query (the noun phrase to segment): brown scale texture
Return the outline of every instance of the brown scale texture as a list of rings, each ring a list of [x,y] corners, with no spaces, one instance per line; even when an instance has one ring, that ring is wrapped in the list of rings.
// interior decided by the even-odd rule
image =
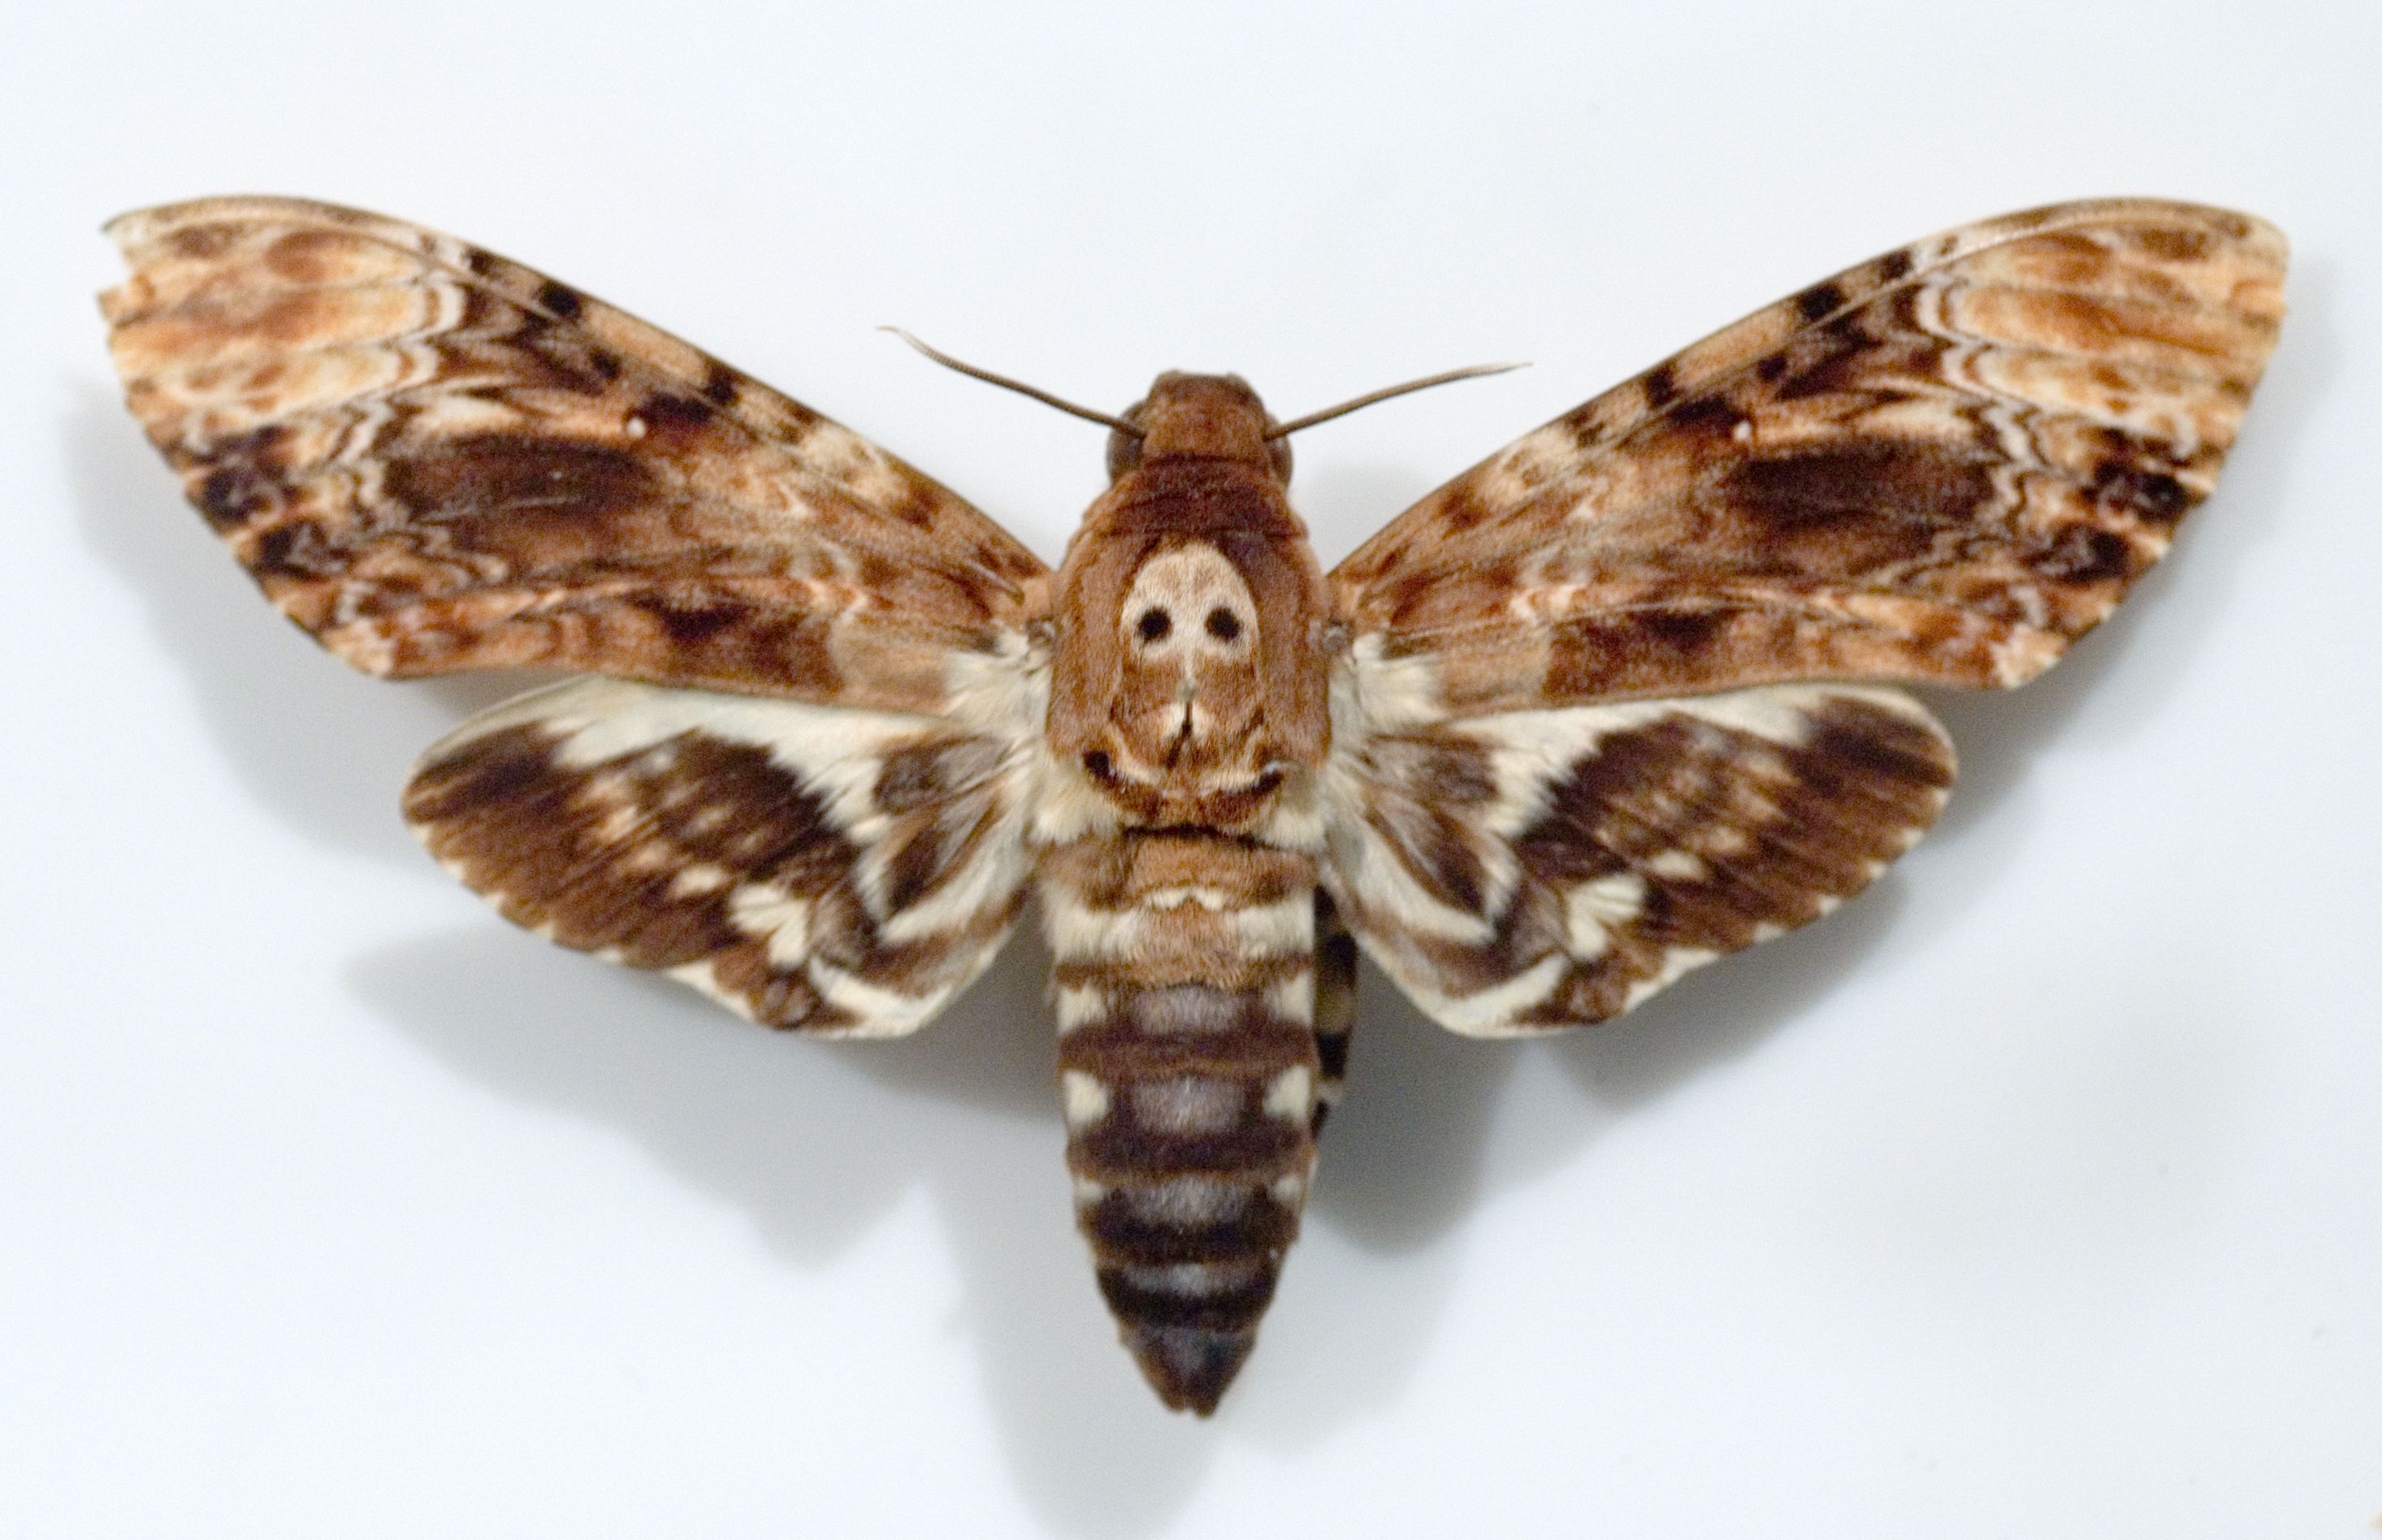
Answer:
[[[1309,859],[1234,840],[1173,831],[1146,831],[1059,848],[1044,860],[1041,895],[1066,1021],[1058,1053],[1080,1223],[1123,1339],[1168,1406],[1209,1413],[1248,1354],[1297,1227],[1313,1161],[1325,1069],[1314,1021],[1316,878]],[[1335,1065],[1344,1055],[1344,1031],[1333,1038]]]
[[[736,739],[722,724],[705,725],[702,698],[588,680],[495,710],[431,750],[407,788],[403,811],[430,852],[512,920],[562,945],[659,972],[703,966],[699,985],[764,1024],[829,1035],[903,1030],[836,1003],[824,979],[854,976],[902,1000],[937,1001],[974,975],[1005,935],[1023,895],[996,884],[985,901],[923,931],[906,918],[991,858],[1005,786],[998,756],[983,739],[927,731],[854,758],[876,771],[868,817],[852,827],[829,807],[830,797],[763,745]],[[579,760],[568,751],[587,717],[642,696],[645,711],[674,710],[677,732],[598,760]],[[778,930],[796,914],[803,946],[788,950]]]
[[[1446,717],[1833,678],[2009,687],[2033,676],[2104,617],[2169,545],[2178,519],[2211,492],[2282,320],[2283,239],[2267,225],[2227,211],[2143,200],[2111,200],[2034,210],[1911,244],[1768,306],[1528,435],[1426,497],[1352,554],[1331,574],[1344,618],[1390,657],[1431,659]]]
[[[534,666],[879,709],[941,711],[948,657],[993,651],[1023,618],[1022,586],[1043,568],[1023,545],[938,483],[831,422],[669,335],[503,257],[403,222],[298,200],[229,197],[142,211],[111,226],[134,272],[102,299],[128,401],[204,516],[282,612],[352,664],[385,676]]]

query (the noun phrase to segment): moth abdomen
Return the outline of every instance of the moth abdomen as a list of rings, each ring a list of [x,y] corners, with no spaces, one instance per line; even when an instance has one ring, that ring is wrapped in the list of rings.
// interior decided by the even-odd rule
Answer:
[[[1248,1352],[1298,1224],[1315,1155],[1312,1122],[1320,1065],[1309,1023],[1274,1015],[1257,995],[1187,985],[1217,996],[1153,1030],[1135,985],[1119,981],[1108,1018],[1063,1037],[1060,1056],[1079,1224],[1093,1251],[1099,1287],[1145,1373],[1170,1406],[1209,1412]],[[1184,1021],[1229,1014],[1241,1022],[1204,1044],[1181,1042]]]
[[[1062,1021],[1059,1063],[1080,1228],[1092,1248],[1100,1289],[1145,1374],[1170,1406],[1209,1412],[1248,1352],[1298,1225],[1314,1158],[1314,1131],[1324,1070],[1315,1032],[1315,873],[1309,857],[1181,831],[1148,831],[1062,847],[1045,855],[1041,890]]]

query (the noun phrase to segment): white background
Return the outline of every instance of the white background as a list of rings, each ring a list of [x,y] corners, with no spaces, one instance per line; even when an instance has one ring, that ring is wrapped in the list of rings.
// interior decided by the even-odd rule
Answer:
[[[2352,1537],[2382,1515],[2382,1002],[2375,424],[2382,416],[2382,6],[2344,3],[1285,6],[324,5],[11,5],[0,25],[0,458],[9,543],[0,563],[0,1532],[21,1536],[1327,1534]],[[386,686],[347,673],[259,603],[116,406],[90,296],[117,272],[97,224],[127,206],[236,189],[301,192],[388,211],[494,245],[700,341],[923,464],[1052,556],[1100,482],[1100,431],[933,369],[871,327],[897,322],[968,358],[1114,409],[1165,366],[1241,371],[1285,417],[1390,381],[1485,359],[1538,363],[1304,434],[1296,491],[1326,559],[1493,446],[1748,309],[1906,238],[2015,207],[2105,191],[2184,196],[2262,212],[2293,237],[2292,316],[2223,488],[2121,617],[2021,696],[1946,702],[1968,774],[1939,834],[1837,918],[1689,980],[1624,1024],[1544,1045],[1472,1045],[1430,1029],[1369,974],[1349,1095],[1260,1351],[1212,1424],[1163,1414],[1115,1345],[1071,1226],[1036,947],[1020,947],[927,1034],[889,1047],[775,1039],[676,991],[514,934],[416,852],[393,810],[411,754],[502,681]]]

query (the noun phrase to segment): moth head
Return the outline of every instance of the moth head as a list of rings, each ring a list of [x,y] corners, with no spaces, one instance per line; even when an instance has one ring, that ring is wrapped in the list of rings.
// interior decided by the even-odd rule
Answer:
[[[1123,425],[1111,433],[1106,460],[1112,483],[1149,461],[1175,457],[1238,460],[1268,467],[1279,483],[1288,484],[1292,468],[1291,446],[1254,390],[1238,375],[1210,375],[1169,372],[1159,375],[1145,397],[1123,413]]]
[[[1074,403],[1041,389],[959,361],[932,348],[898,327],[887,327],[926,356],[958,372],[1111,428],[1106,460],[1112,485],[1152,460],[1194,459],[1235,461],[1265,468],[1278,486],[1286,486],[1293,471],[1288,435],[1386,399],[1448,383],[1504,372],[1522,365],[1496,364],[1460,369],[1379,389],[1285,423],[1271,418],[1252,388],[1237,375],[1204,375],[1173,371],[1159,375],[1144,398],[1117,418]]]
[[[1322,608],[1320,580],[1280,544],[1251,532],[1230,531],[1205,534],[1123,532],[1099,539],[1075,570],[1054,656],[1050,731],[1053,752],[1074,764],[1126,811],[1153,823],[1184,820],[1227,825],[1260,813],[1287,776],[1319,765],[1326,745],[1325,675],[1313,650]]]
[[[1205,375],[1171,372],[1159,375],[1147,396],[1118,419],[1104,419],[1112,428],[1108,446],[1108,471],[1113,484],[1149,460],[1176,458],[1239,460],[1269,467],[1278,483],[1287,486],[1293,467],[1288,435],[1384,400],[1441,385],[1510,371],[1522,365],[1500,363],[1455,370],[1378,389],[1284,423],[1272,418],[1254,391],[1237,375]],[[1099,420],[1099,414],[1068,405],[1063,409]]]

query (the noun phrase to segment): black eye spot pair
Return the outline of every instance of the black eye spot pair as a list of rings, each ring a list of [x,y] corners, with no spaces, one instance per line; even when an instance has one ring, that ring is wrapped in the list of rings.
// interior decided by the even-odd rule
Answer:
[[[1137,634],[1145,643],[1155,643],[1163,640],[1172,632],[1172,617],[1163,610],[1152,608],[1143,613],[1136,624]],[[1220,606],[1210,611],[1204,623],[1209,635],[1222,642],[1230,642],[1238,637],[1242,629],[1241,621],[1229,610]]]

